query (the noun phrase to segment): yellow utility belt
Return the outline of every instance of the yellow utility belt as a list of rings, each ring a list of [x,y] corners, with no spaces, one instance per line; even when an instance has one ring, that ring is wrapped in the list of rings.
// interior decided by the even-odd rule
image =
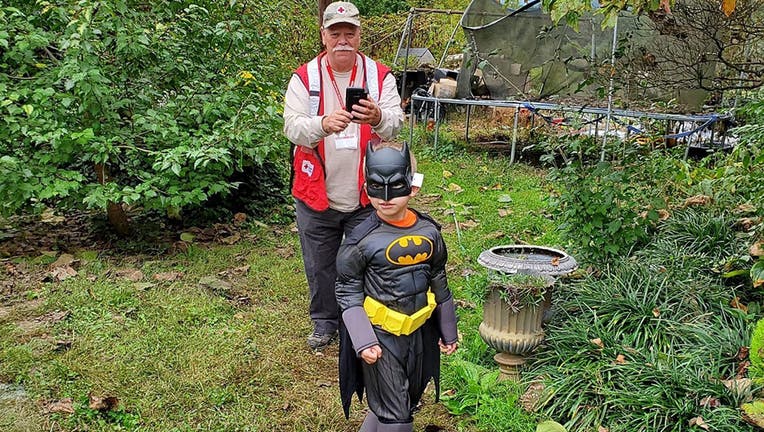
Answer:
[[[427,296],[428,304],[411,315],[407,315],[393,310],[373,298],[366,296],[363,306],[372,324],[380,327],[388,332],[397,336],[402,335],[408,335],[412,333],[424,324],[431,316],[437,305],[434,294],[428,289]]]

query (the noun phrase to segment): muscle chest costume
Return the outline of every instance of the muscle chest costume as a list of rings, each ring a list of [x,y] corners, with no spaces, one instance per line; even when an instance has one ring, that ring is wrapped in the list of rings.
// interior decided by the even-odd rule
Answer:
[[[438,341],[441,336],[446,344],[456,342],[456,321],[446,324],[447,329],[439,329],[443,324],[430,315],[439,313],[439,307],[448,307],[453,316],[453,299],[447,285],[446,271],[447,251],[439,230],[439,225],[427,216],[416,212],[417,220],[412,226],[403,228],[384,223],[375,213],[355,229],[342,245],[337,258],[338,277],[336,287],[337,300],[344,318],[346,311],[363,309],[373,327],[372,337],[357,336],[358,330],[340,325],[340,385],[343,407],[347,417],[353,392],[361,398],[365,388],[369,406],[382,422],[397,423],[410,422],[412,409],[417,405],[429,380],[434,378],[438,394],[440,356]],[[362,350],[378,343],[382,347],[383,355],[374,365],[366,365],[358,356]]]
[[[329,198],[327,194],[326,171],[326,151],[323,138],[315,147],[303,145],[293,146],[292,157],[292,195],[316,211],[326,211],[330,206]],[[323,85],[322,63],[326,53],[322,54],[297,69],[295,73],[308,91],[310,102],[310,116],[324,116],[324,94],[321,90]],[[384,79],[391,71],[388,67],[360,53],[361,62],[364,78],[364,86],[372,100],[379,102]],[[358,205],[363,206],[369,205],[369,200],[362,188],[364,180],[362,175],[363,167],[362,162],[364,157],[366,145],[370,140],[379,138],[370,125],[362,124],[359,129],[358,157],[356,161],[357,167],[357,189],[360,195]]]

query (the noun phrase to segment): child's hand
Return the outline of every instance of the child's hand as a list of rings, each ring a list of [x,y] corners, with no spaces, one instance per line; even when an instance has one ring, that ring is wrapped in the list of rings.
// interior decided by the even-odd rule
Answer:
[[[451,344],[444,344],[442,340],[440,338],[438,342],[441,352],[445,354],[450,355],[454,353],[457,350],[458,346],[458,342],[455,342]]]
[[[374,345],[370,347],[365,349],[361,353],[361,358],[368,364],[374,364],[382,355],[382,348],[378,345]]]

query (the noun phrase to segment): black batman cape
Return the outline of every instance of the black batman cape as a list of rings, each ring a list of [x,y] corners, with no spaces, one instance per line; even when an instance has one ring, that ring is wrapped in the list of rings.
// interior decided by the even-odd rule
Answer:
[[[339,337],[339,375],[341,398],[343,408],[346,418],[349,418],[349,410],[354,392],[361,402],[365,388],[362,370],[362,364],[363,360],[357,357],[348,332],[342,320],[340,320]],[[440,388],[439,384],[440,370],[440,353],[438,343],[439,337],[439,330],[437,326],[437,318],[434,314],[418,331],[423,332],[422,340],[425,345],[423,349],[423,361],[420,388],[424,389],[431,378],[435,381],[436,401],[439,400]],[[416,400],[411,400],[412,408],[418,404],[421,393]]]

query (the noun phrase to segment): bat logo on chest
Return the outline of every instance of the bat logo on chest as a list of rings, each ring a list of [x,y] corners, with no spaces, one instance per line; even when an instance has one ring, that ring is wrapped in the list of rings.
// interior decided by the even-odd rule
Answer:
[[[385,256],[390,263],[397,265],[410,265],[425,262],[432,256],[434,248],[432,241],[426,237],[418,235],[406,235],[396,239],[388,245],[385,252]]]

